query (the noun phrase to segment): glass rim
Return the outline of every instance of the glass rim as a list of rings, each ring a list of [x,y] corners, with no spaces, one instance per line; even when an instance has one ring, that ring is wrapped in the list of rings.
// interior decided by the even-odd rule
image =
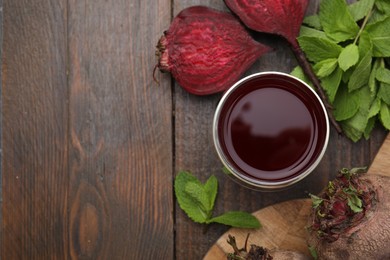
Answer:
[[[218,156],[222,163],[233,176],[241,183],[250,188],[271,189],[280,189],[294,184],[303,179],[307,176],[317,167],[326,151],[329,140],[330,129],[328,116],[327,115],[327,111],[321,99],[315,91],[304,81],[296,77],[286,73],[274,71],[266,71],[264,72],[260,72],[249,75],[241,79],[234,84],[224,93],[217,106],[214,115],[212,127],[213,140]],[[316,101],[319,103],[325,118],[325,135],[323,147],[314,162],[309,165],[309,167],[302,172],[293,177],[277,181],[269,181],[252,178],[240,172],[230,163],[221,146],[221,141],[218,132],[218,125],[222,109],[224,106],[227,100],[232,94],[238,88],[246,82],[252,79],[267,76],[272,76],[288,78],[291,80],[296,81],[306,87],[307,90],[314,96]]]

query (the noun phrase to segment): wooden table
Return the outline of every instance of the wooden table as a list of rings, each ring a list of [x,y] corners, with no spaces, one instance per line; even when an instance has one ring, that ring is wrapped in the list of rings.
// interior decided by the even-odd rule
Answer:
[[[152,72],[156,62],[154,52],[157,41],[172,19],[183,8],[201,3],[218,9],[227,10],[222,1],[170,0],[97,0],[93,1],[75,0],[2,0],[2,83],[2,157],[1,172],[2,176],[1,259],[201,259],[211,246],[229,227],[218,225],[203,226],[190,221],[179,207],[173,195],[173,180],[179,170],[190,170],[203,181],[214,173],[218,179],[220,186],[215,209],[216,215],[229,210],[243,210],[252,212],[271,204],[296,198],[306,198],[308,192],[316,193],[343,167],[369,165],[387,133],[380,127],[376,128],[371,139],[354,143],[332,130],[329,147],[322,162],[312,175],[292,188],[284,191],[269,193],[260,193],[243,188],[224,176],[212,143],[211,124],[215,107],[221,94],[204,97],[192,96],[183,90],[166,74],[157,74],[159,86],[153,81]],[[275,37],[262,39],[275,47],[275,51],[264,55],[247,73],[269,70],[288,72],[297,64],[286,43]],[[316,12],[319,0],[310,2],[308,13]]]

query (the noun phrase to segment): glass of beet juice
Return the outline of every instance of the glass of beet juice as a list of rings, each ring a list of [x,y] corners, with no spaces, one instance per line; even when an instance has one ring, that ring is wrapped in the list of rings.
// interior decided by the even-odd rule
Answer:
[[[213,123],[213,138],[217,153],[224,165],[236,180],[248,187],[263,190],[280,189],[291,185],[301,180],[314,170],[325,153],[329,137],[329,123],[326,110],[321,100],[311,87],[299,79],[288,74],[277,72],[263,72],[254,74],[244,78],[236,83],[224,94],[217,107]]]

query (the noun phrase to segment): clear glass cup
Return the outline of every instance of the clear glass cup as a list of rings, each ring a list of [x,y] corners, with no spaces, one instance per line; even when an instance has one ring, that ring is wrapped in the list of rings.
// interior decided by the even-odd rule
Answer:
[[[310,86],[301,80],[288,74],[270,71],[253,74],[242,79],[225,92],[216,109],[213,124],[213,140],[218,155],[232,177],[237,181],[247,187],[259,190],[273,190],[287,187],[303,179],[313,171],[321,160],[326,150],[329,138],[329,123],[325,107],[318,95]]]

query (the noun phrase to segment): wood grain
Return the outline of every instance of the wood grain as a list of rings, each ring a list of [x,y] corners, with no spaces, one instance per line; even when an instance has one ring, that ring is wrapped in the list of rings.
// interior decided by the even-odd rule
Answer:
[[[171,96],[169,88],[169,81],[165,81],[158,89],[151,74],[155,60],[149,54],[149,50],[154,51],[154,34],[140,35],[142,27],[153,31],[159,29],[157,22],[151,23],[148,19],[167,9],[142,8],[143,5],[152,5],[152,1],[135,2],[123,1],[69,1],[69,65],[70,109],[70,177],[68,205],[70,210],[69,233],[69,248],[72,258],[105,259],[166,259],[173,258],[172,184],[171,180],[172,164]]]
[[[235,236],[239,248],[243,247],[248,234],[250,234],[248,241],[248,246],[252,244],[259,245],[271,250],[277,249],[290,250],[309,255],[306,243],[306,236],[304,228],[306,224],[309,211],[311,207],[311,201],[308,199],[298,199],[284,202],[269,206],[253,213],[254,216],[260,220],[263,226],[257,230],[249,230],[233,228],[220,237],[203,258],[205,260],[223,260],[227,258],[227,254],[233,252],[231,246],[227,243],[228,235]]]
[[[194,223],[180,210],[172,191],[173,177],[181,170],[190,170],[203,181],[214,173],[220,181],[214,216],[230,210],[242,210],[252,212],[280,202],[307,197],[308,192],[317,193],[341,167],[365,166],[371,163],[386,134],[382,128],[376,128],[370,140],[354,143],[332,131],[328,150],[319,166],[311,176],[290,189],[273,193],[260,193],[244,188],[225,176],[212,143],[211,124],[215,108],[221,95],[199,97],[188,94],[166,74],[156,73],[160,86],[153,82],[152,73],[156,60],[154,53],[156,44],[163,31],[167,29],[173,16],[186,7],[200,4],[228,11],[221,0],[163,0],[153,1],[99,0],[93,1],[77,0],[0,0],[4,13],[3,28],[1,152],[2,213],[0,235],[2,259],[201,259],[218,238],[227,231],[228,227],[217,225],[204,226]],[[297,63],[286,43],[278,38],[252,33],[256,39],[276,49],[260,58],[246,74],[268,70],[290,72]],[[319,0],[310,1],[308,15],[317,12]]]
[[[389,176],[390,174],[390,149],[387,148],[390,147],[390,135],[387,135],[386,139],[384,140],[378,153],[369,168],[369,172],[375,174],[385,175]]]
[[[310,199],[300,199],[296,200],[292,200],[272,205],[252,213],[262,224],[262,228],[255,230],[249,230],[232,228],[220,237],[203,258],[205,260],[221,260],[226,259],[226,255],[233,252],[232,247],[227,242],[229,234],[236,238],[239,248],[243,248],[247,234],[250,234],[248,244],[254,244],[262,246],[271,250],[278,249],[295,251],[310,256],[307,245],[307,234],[305,228],[307,224],[312,203]],[[390,177],[389,159],[390,149],[390,135],[389,133],[369,169],[368,174],[381,174]]]
[[[3,95],[3,139],[4,163],[2,167],[3,195],[2,214],[1,259],[172,259],[174,255],[173,238],[172,153],[172,103],[169,77],[158,87],[153,80],[152,73],[155,63],[154,50],[158,35],[170,21],[170,1],[46,1],[5,0],[4,4],[5,14],[4,28]]]
[[[67,237],[67,227],[68,215],[66,211],[66,199],[69,178],[67,161],[68,123],[67,99],[68,95],[66,72],[66,1],[59,1],[38,0],[33,2],[29,1],[4,1],[4,37],[4,48],[2,69],[3,131],[2,147],[3,153],[2,176],[3,190],[1,252],[1,259],[61,259],[68,258],[67,249],[62,241]]]

